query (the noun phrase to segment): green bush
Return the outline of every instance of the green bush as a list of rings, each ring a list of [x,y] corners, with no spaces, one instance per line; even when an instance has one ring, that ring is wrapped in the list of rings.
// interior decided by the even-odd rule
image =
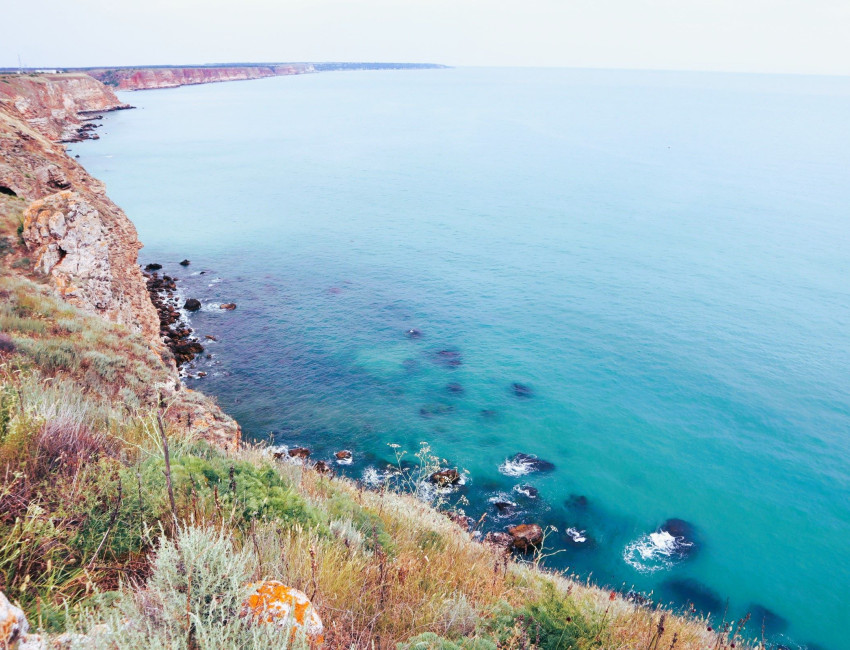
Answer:
[[[474,638],[468,639],[462,639],[454,641],[439,636],[431,632],[427,632],[419,635],[411,639],[406,643],[398,644],[398,650],[497,650],[498,646],[492,641],[485,639]]]

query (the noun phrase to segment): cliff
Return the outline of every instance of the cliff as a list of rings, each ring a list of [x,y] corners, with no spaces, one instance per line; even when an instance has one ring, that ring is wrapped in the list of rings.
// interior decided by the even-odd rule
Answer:
[[[181,86],[219,82],[256,79],[277,76],[300,74],[314,72],[312,64],[288,64],[290,65],[206,67],[161,67],[139,68],[109,68],[86,70],[89,75],[107,85],[123,90],[162,89]]]
[[[227,446],[239,443],[239,426],[205,397],[181,387],[174,358],[160,339],[160,319],[136,259],[141,246],[134,226],[121,209],[108,198],[103,185],[66,154],[62,145],[52,141],[79,122],[79,114],[122,107],[113,92],[92,78],[76,75],[18,76],[8,81],[0,78],[0,195],[4,197],[0,219],[17,234],[17,246],[1,246],[8,262],[15,261],[5,272],[50,288],[51,292],[68,304],[141,336],[155,356],[151,385],[137,392],[143,407],[154,405],[160,396],[171,403],[168,416],[197,435]]]
[[[86,137],[85,131],[90,129],[83,124],[90,118],[89,114],[131,108],[116,97],[113,91],[85,73],[49,75],[0,75],[0,105],[6,113],[21,118],[51,140],[74,141]]]

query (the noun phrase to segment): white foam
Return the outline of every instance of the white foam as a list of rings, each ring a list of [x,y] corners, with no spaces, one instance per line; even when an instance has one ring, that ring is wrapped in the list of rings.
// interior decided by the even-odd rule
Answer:
[[[511,489],[515,492],[524,496],[528,498],[537,498],[537,494],[533,493],[529,490],[525,489],[526,486],[516,485]]]
[[[566,529],[566,534],[571,537],[572,541],[576,543],[583,543],[587,541],[585,534],[586,530],[579,530],[573,527],[571,527]]]
[[[535,471],[532,463],[533,459],[506,459],[498,468],[499,472],[507,476],[516,477],[522,476]]]
[[[661,530],[641,537],[625,546],[623,557],[624,561],[641,573],[652,573],[656,571],[668,569],[676,563],[679,551],[692,545],[683,538],[676,538],[667,531]]]
[[[340,459],[336,459],[336,463],[340,465],[351,465],[353,462],[353,456],[349,456],[351,457]]]

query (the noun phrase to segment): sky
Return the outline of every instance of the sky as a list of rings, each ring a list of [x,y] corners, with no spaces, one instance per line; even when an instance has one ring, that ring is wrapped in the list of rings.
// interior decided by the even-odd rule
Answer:
[[[4,0],[0,18],[0,66],[17,67],[18,57],[29,67],[66,67],[243,62],[353,61],[433,62],[457,66],[545,66],[595,68],[692,70],[850,75],[850,0],[237,0]]]

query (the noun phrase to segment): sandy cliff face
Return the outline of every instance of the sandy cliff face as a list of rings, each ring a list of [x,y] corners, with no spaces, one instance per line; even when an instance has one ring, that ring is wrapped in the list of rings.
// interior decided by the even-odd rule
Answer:
[[[79,113],[107,111],[128,108],[115,95],[112,90],[85,74],[63,74],[59,75],[3,75],[0,79],[0,103],[6,111],[22,118],[31,126],[52,140],[72,141],[79,138],[79,131],[86,117]]]
[[[11,96],[5,88],[0,105],[0,192],[16,195],[31,201],[25,211],[21,234],[33,267],[21,270],[42,279],[64,300],[86,311],[142,334],[163,361],[158,373],[170,378],[155,388],[169,406],[166,417],[176,426],[224,446],[237,445],[241,434],[238,425],[205,396],[182,387],[173,361],[161,340],[159,316],[151,300],[136,257],[141,246],[134,226],[121,209],[106,196],[103,185],[66,154],[62,146],[52,141],[56,133],[55,115],[70,115],[69,111],[99,110],[111,104],[114,94],[106,89],[94,93],[89,87],[97,81],[79,82],[74,74],[69,83],[53,78],[47,84],[39,78],[22,77],[15,82],[22,96]],[[70,90],[71,98],[61,96],[62,88]],[[54,115],[49,120],[41,120],[44,115]]]
[[[300,74],[313,71],[313,66],[309,64],[293,64],[282,66],[248,66],[214,67],[160,68],[140,68],[92,70],[88,72],[91,76],[104,83],[122,90],[133,90],[167,88],[189,85],[229,81],[256,79],[284,75]]]

